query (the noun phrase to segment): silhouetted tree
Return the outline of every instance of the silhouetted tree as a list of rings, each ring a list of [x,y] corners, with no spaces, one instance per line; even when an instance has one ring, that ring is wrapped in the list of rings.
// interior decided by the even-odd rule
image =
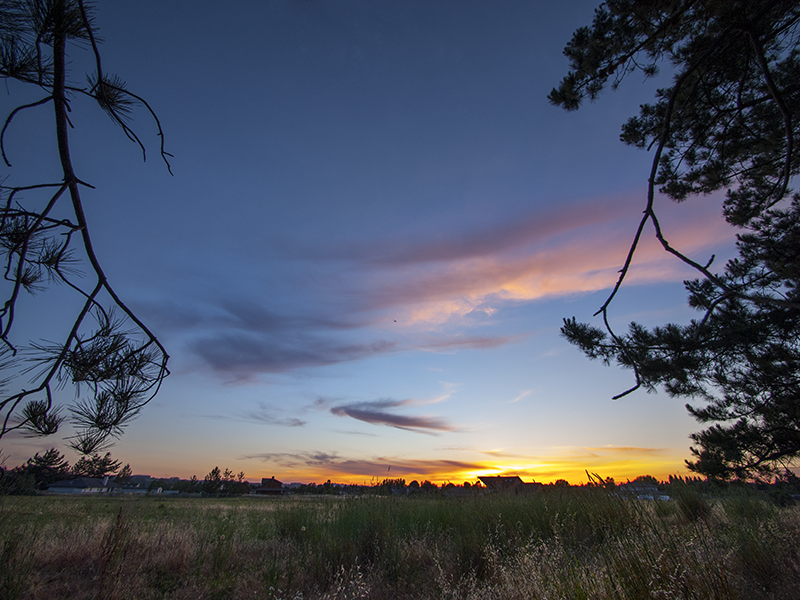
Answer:
[[[249,484],[245,479],[245,474],[243,471],[236,473],[229,469],[225,469],[223,476],[223,492],[230,495],[236,495],[249,494],[251,491]]]
[[[46,489],[48,485],[63,480],[68,479],[71,475],[70,467],[66,458],[55,448],[51,448],[43,453],[41,456],[37,452],[33,457],[28,459],[25,464],[18,466],[10,472],[16,478],[31,477],[35,489],[42,490]]]
[[[129,482],[133,474],[130,464],[126,464],[126,465],[119,469],[115,477],[115,482],[123,485]]]
[[[216,465],[204,478],[203,486],[203,491],[210,494],[219,492],[222,487],[222,472]]]
[[[245,495],[251,493],[251,489],[249,483],[245,481],[240,481],[232,480],[224,483],[224,493],[228,495]]]
[[[121,465],[121,461],[114,460],[108,452],[104,455],[94,454],[82,457],[72,466],[72,475],[75,477],[82,477],[101,478],[107,475],[111,475],[119,469]]]
[[[394,479],[390,478],[385,478],[379,483],[374,484],[373,489],[376,493],[383,495],[388,495],[400,490],[406,489],[406,483],[405,479],[399,478]]]
[[[204,493],[213,494],[227,494],[231,495],[250,494],[250,489],[249,485],[245,480],[245,474],[243,471],[237,474],[227,468],[223,471],[218,467],[214,467],[205,477],[203,482],[199,485]],[[197,487],[198,483],[193,475],[191,487]]]
[[[691,0],[608,0],[597,10],[592,26],[577,30],[565,50],[571,70],[549,99],[568,110],[577,109],[585,98],[594,100],[609,82],[615,89],[626,75],[638,72],[650,77],[666,62],[673,74],[671,86],[657,91],[655,104],[647,104],[623,126],[621,141],[653,152],[645,210],[614,289],[596,314],[602,316],[604,328],[566,319],[561,333],[590,357],[633,370],[636,384],[617,398],[642,386],[650,392],[660,386],[669,394],[700,403],[686,406],[693,417],[709,428],[692,435],[694,460],[686,463],[692,471],[720,479],[760,477],[785,469],[800,453],[800,196],[791,194],[790,183],[800,168],[798,144],[800,101],[800,7],[795,0],[728,0],[720,3]],[[690,305],[702,314],[687,325],[671,324],[650,329],[633,322],[627,334],[614,333],[607,313],[627,274],[639,242],[648,223],[665,250],[696,270],[700,278],[685,282]],[[731,225],[738,227],[738,258],[727,263],[721,272],[712,271],[713,259],[692,259],[671,245],[661,230],[656,208],[656,190],[676,201],[725,189],[724,216]]]
[[[167,161],[160,124],[147,102],[126,89],[122,79],[103,70],[90,8],[81,0],[4,0],[0,5],[0,77],[18,81],[43,94],[38,100],[17,107],[9,113],[0,132],[0,150],[6,165],[10,168],[14,151],[5,144],[6,134],[21,111],[53,111],[54,150],[60,165],[60,174],[43,174],[39,181],[26,181],[0,187],[0,254],[4,264],[5,300],[0,307],[0,361],[6,386],[21,373],[35,372],[35,383],[0,397],[0,437],[16,429],[43,436],[55,433],[66,417],[54,395],[56,388],[72,382],[79,393],[67,410],[76,432],[68,444],[83,455],[98,451],[123,432],[125,426],[156,393],[167,372],[168,354],[152,332],[127,306],[112,287],[94,251],[80,191],[90,186],[74,171],[68,134],[70,105],[82,97],[93,101],[144,151],[144,146],[128,123],[133,107],[142,106],[155,120],[161,142],[160,154]],[[67,330],[52,337],[60,342],[32,342],[24,352],[26,363],[19,364],[21,346],[11,337],[23,292],[36,293],[51,283],[62,283],[80,296],[83,304]],[[95,70],[83,85],[73,83],[67,74],[73,49],[85,49],[93,54]],[[91,277],[81,284],[80,253],[85,257]]]
[[[632,481],[635,483],[642,483],[649,484],[657,486],[661,483],[654,477],[650,475],[642,475],[637,477]]]

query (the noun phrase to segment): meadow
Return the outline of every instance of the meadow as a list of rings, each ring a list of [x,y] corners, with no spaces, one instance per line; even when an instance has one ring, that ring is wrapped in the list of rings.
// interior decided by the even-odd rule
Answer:
[[[687,487],[670,501],[627,500],[610,490],[586,488],[555,489],[528,496],[505,495],[313,497],[309,496],[212,498],[0,496],[0,597],[26,599],[304,599],[562,599],[800,599],[800,506],[778,507],[767,498],[745,490],[712,499]]]

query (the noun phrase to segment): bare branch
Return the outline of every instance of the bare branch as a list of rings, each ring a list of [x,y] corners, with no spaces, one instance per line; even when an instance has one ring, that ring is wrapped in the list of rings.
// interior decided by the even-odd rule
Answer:
[[[17,113],[25,109],[39,106],[53,99],[50,95],[36,102],[20,106],[14,109],[8,116],[0,133],[0,151],[2,154],[3,160],[8,167],[12,166],[7,157],[5,150],[4,138],[6,130],[14,117]]]

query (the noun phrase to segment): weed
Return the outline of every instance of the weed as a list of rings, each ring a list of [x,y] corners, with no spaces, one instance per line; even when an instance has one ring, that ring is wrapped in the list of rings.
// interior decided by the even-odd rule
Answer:
[[[115,595],[116,586],[120,579],[121,570],[125,564],[129,548],[129,527],[123,515],[123,507],[120,506],[115,522],[109,529],[101,548],[98,562],[99,582],[98,598],[103,599],[107,597],[112,599]]]
[[[680,514],[689,521],[705,520],[710,515],[711,509],[711,504],[705,496],[688,486],[682,485],[673,485],[673,493],[675,497]]]
[[[26,583],[33,568],[33,553],[28,536],[24,535],[21,530],[9,531],[0,544],[0,598],[14,600],[20,597],[25,588]]]
[[[170,499],[19,497],[0,506],[0,596],[28,600],[57,597],[183,600],[189,598],[262,598],[274,600],[417,599],[509,600],[543,598],[618,600],[690,598],[694,600],[744,598],[785,600],[800,597],[800,508],[778,506],[744,494],[718,500],[686,493],[674,501],[648,501],[624,498],[611,488],[549,490],[532,496],[334,498]]]

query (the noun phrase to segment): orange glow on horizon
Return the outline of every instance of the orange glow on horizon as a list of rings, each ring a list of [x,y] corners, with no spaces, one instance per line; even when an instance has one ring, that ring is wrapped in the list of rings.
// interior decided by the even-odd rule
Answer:
[[[487,461],[473,463],[473,468],[433,471],[407,469],[399,465],[394,469],[374,470],[371,474],[347,472],[337,469],[326,470],[321,468],[291,469],[275,467],[244,468],[247,480],[256,482],[273,476],[284,483],[311,483],[322,484],[329,480],[334,483],[365,485],[375,485],[386,479],[404,479],[406,483],[430,481],[440,486],[449,482],[460,485],[464,482],[476,483],[479,476],[517,475],[525,482],[535,482],[549,484],[562,479],[573,485],[581,485],[587,482],[586,472],[612,478],[620,484],[642,475],[650,475],[659,480],[667,480],[670,475],[688,475],[682,456],[654,452],[649,455],[645,452],[634,458],[626,455],[626,448],[591,449],[601,451],[595,456],[555,456],[528,462],[524,461],[505,462]],[[149,469],[143,464],[144,469],[134,467],[134,473],[147,473],[154,477],[177,477],[187,479],[194,475],[201,481],[210,468],[169,473],[163,473],[163,465],[157,469]],[[232,469],[237,472],[242,469]]]

